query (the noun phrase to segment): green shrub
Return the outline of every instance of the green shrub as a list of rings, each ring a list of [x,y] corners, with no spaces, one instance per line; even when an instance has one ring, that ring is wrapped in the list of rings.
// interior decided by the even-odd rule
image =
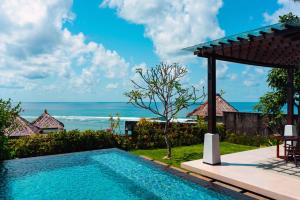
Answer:
[[[161,123],[147,121],[143,120],[138,123],[137,124],[132,133],[132,148],[142,149],[161,148],[165,148],[165,143],[163,135],[163,124]],[[204,134],[207,133],[207,124],[200,122],[198,123],[193,123],[189,124],[175,123],[170,124],[169,131],[169,139],[171,143],[172,147],[178,146],[198,144],[203,142],[204,138]],[[217,124],[217,132],[221,135],[221,139],[223,139],[225,134],[225,130],[223,124]]]
[[[0,135],[0,161],[3,160],[4,160],[10,157],[10,150],[8,144],[8,138],[5,136],[4,135]]]
[[[130,140],[125,138],[125,136],[115,135],[109,132],[101,131],[95,131],[89,130],[80,132],[79,130],[75,130],[71,131],[65,131],[54,133],[44,134],[38,134],[13,140],[11,140],[9,145],[11,149],[10,158],[19,157],[17,158],[35,156],[54,154],[81,151],[97,149],[111,148],[116,147],[121,148],[128,149],[130,145]]]
[[[246,145],[251,146],[258,146],[256,147],[265,146],[271,146],[276,144],[276,140],[275,138],[270,136],[254,135],[240,135],[232,133],[227,133],[226,138],[225,140],[231,143]]]
[[[145,122],[138,123],[131,136],[119,135],[114,134],[108,131],[94,131],[90,130],[82,131],[76,130],[45,134],[38,134],[30,136],[7,140],[7,137],[0,137],[0,145],[6,146],[5,151],[0,155],[2,159],[17,158],[36,156],[55,154],[72,152],[108,148],[119,148],[127,150],[136,148],[141,149],[165,148],[165,144],[163,134],[163,124],[144,121]],[[190,124],[184,124],[174,123],[170,125],[170,139],[172,147],[203,143],[205,133],[207,133],[207,123],[199,121],[198,123]],[[226,133],[223,124],[217,124],[217,131],[220,135],[221,140],[225,140],[232,143],[254,146],[268,146],[273,145],[277,142],[274,138],[257,135],[253,136],[242,135],[238,135],[231,133]]]

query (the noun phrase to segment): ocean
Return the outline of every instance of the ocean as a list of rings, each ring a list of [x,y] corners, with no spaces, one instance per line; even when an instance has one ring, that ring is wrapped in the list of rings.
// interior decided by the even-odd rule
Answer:
[[[78,129],[81,130],[85,130],[89,129],[94,130],[105,129],[110,128],[109,116],[115,116],[118,114],[120,117],[120,129],[124,129],[124,124],[126,120],[137,120],[143,117],[156,117],[148,111],[134,106],[125,102],[23,102],[22,105],[23,111],[20,115],[31,122],[44,112],[46,108],[49,114],[50,114],[65,124],[65,129],[68,130]],[[241,112],[253,112],[253,108],[256,103],[254,102],[230,102],[235,108]],[[177,117],[180,118],[186,118],[186,115],[201,104],[194,104],[187,109],[180,112]]]

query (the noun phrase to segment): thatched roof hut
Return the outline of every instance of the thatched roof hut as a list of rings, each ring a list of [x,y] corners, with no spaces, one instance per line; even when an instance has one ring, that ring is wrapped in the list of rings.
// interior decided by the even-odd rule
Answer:
[[[30,122],[23,118],[19,116],[17,117],[16,117],[14,125],[12,127],[5,130],[5,135],[9,136],[10,137],[15,137],[28,136],[33,134],[37,134],[42,132],[42,130],[35,126],[30,123]]]
[[[216,116],[219,117],[223,117],[223,112],[238,112],[238,110],[236,109],[231,105],[224,99],[220,96],[222,95],[217,94],[216,97]],[[192,111],[193,112],[188,113],[187,117],[196,116],[203,117],[207,117],[208,115],[208,102],[206,101],[205,103],[201,105],[197,108]]]
[[[33,120],[32,124],[43,130],[44,133],[47,132],[55,131],[64,130],[64,124],[50,115],[50,113],[49,115],[46,109],[43,114],[34,121]]]

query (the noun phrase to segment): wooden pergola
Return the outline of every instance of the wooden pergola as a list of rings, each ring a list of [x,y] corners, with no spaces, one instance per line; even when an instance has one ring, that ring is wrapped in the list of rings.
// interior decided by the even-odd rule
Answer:
[[[294,105],[293,72],[295,68],[300,67],[300,20],[295,20],[285,23],[280,23],[268,26],[262,27],[261,28],[212,41],[200,44],[190,47],[184,49],[192,52],[199,57],[203,57],[208,59],[208,129],[209,133],[216,133],[216,102],[215,98],[216,92],[216,60],[226,61],[250,65],[266,67],[281,68],[287,69],[288,73],[288,86],[287,90],[288,98],[287,100],[288,108],[287,124],[293,125]]]
[[[288,109],[287,124],[293,124],[294,106],[293,75],[294,68],[300,67],[300,20],[295,20],[287,23],[280,23],[246,32],[227,37],[186,48],[184,50],[192,51],[196,55],[199,57],[203,57],[208,59],[208,103],[209,107],[208,112],[208,131],[211,133],[215,133],[216,129],[216,102],[215,98],[216,92],[216,60],[220,60],[238,63],[265,67],[284,68],[288,70],[288,100]]]

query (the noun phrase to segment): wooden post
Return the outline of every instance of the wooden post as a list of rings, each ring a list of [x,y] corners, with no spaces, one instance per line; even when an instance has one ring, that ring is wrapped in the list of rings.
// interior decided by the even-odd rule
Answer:
[[[216,61],[215,57],[211,56],[209,57],[208,58],[208,132],[212,134],[216,133]]]
[[[293,68],[289,68],[288,71],[287,89],[287,107],[288,105],[287,112],[287,125],[293,125],[294,109],[294,70]]]

